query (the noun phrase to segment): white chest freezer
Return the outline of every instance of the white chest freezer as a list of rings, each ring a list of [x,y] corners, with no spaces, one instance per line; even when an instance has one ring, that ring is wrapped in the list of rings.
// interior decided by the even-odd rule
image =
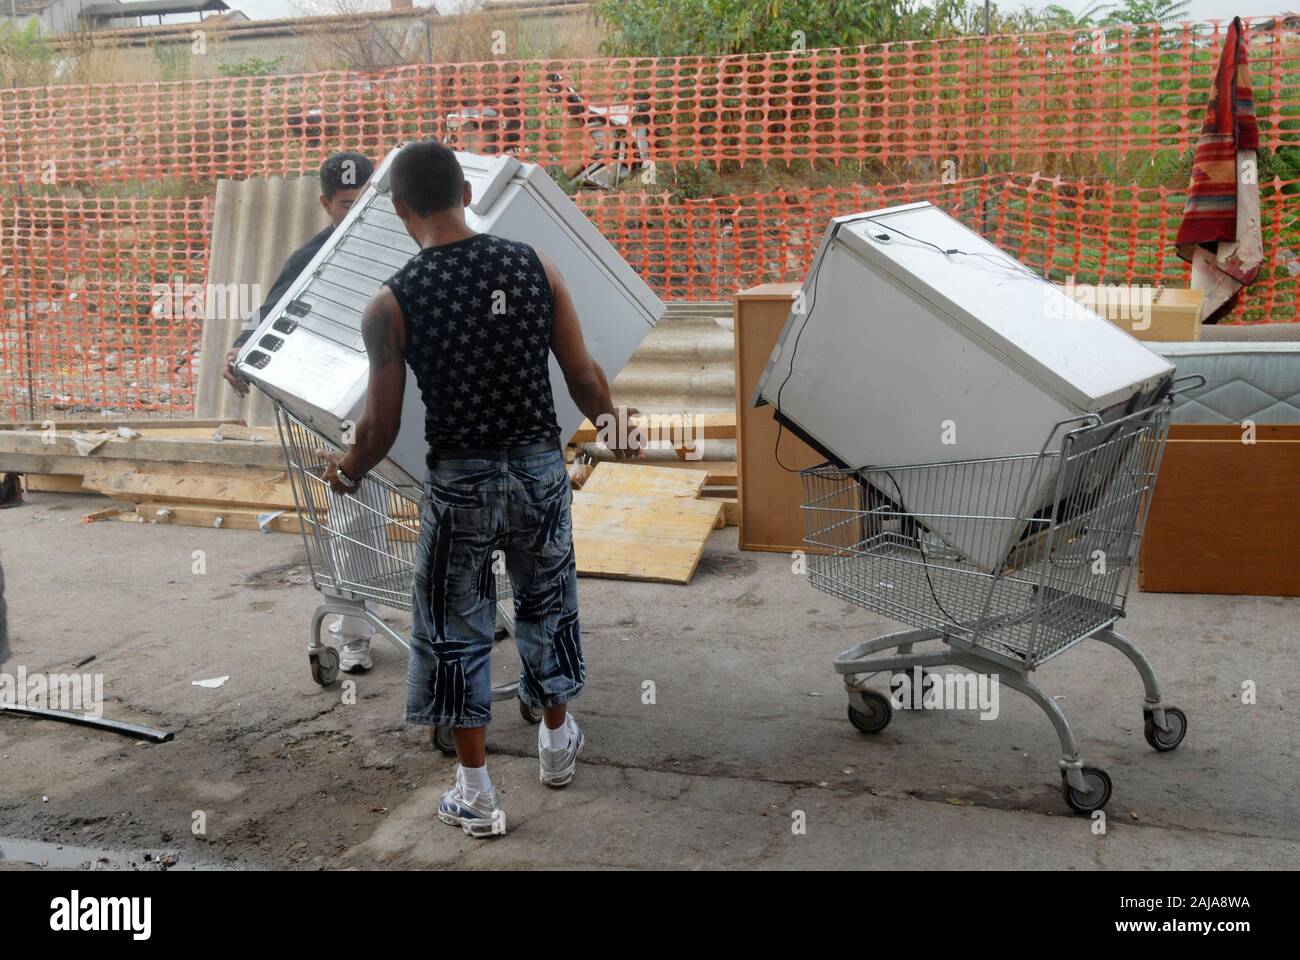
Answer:
[[[242,374],[324,435],[341,439],[347,424],[354,423],[363,410],[368,378],[368,362],[360,330],[362,311],[372,295],[419,250],[394,211],[387,180],[397,149],[386,157],[347,216],[242,348],[236,364]],[[531,244],[554,260],[573,296],[588,348],[612,380],[664,313],[664,304],[541,168],[510,157],[488,157],[456,153],[474,197],[466,216],[471,228]],[[427,451],[424,430],[425,409],[414,377],[408,370],[401,429],[382,471],[398,482],[423,478]],[[558,364],[551,356],[551,381],[557,417],[564,440],[575,432],[584,418],[570,397]]]
[[[777,406],[777,417],[840,466],[854,468],[965,461],[1037,452],[1058,421],[1088,413],[1110,420],[1154,401],[1167,387],[1175,368],[1167,361],[931,204],[915,203],[832,220],[753,399]],[[956,519],[935,520],[934,531],[983,569],[996,569],[1005,555],[988,532]],[[1025,494],[1031,515],[1055,487],[1055,472],[1046,468]],[[925,513],[924,490],[883,491],[910,512]],[[987,491],[971,490],[971,503],[988,503]],[[1008,523],[1002,545],[1014,541],[1019,529]]]

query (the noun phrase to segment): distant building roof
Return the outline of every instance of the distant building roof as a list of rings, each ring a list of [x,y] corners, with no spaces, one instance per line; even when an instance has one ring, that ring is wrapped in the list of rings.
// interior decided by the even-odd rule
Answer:
[[[140,0],[140,2],[120,3],[96,3],[82,8],[81,15],[87,19],[115,19],[217,11],[226,11],[230,7],[222,0]]]
[[[37,14],[53,4],[58,0],[16,0],[16,12],[18,16]],[[0,16],[9,17],[11,13],[11,8],[8,2],[0,2]]]

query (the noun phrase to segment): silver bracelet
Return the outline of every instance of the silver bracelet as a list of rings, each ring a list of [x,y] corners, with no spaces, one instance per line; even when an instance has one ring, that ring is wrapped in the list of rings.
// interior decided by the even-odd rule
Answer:
[[[340,464],[336,468],[336,475],[349,489],[354,490],[358,488],[360,483],[360,479],[356,480],[351,479],[343,470]]]

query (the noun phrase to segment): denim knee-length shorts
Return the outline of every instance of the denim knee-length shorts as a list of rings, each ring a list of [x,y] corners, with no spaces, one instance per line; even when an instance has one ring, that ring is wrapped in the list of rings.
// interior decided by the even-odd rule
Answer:
[[[586,683],[577,608],[576,567],[573,548],[570,482],[559,449],[526,457],[440,461],[427,473],[414,578],[413,624],[406,705],[407,722],[456,727],[485,727],[491,721],[491,654],[496,628],[496,564],[503,562],[514,592],[516,639],[521,665],[519,696],[532,708],[557,706],[578,697]]]

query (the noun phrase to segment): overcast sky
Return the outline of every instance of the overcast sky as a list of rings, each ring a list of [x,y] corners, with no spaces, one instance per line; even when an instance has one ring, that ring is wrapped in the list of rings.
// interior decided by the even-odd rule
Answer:
[[[388,9],[388,0],[227,0],[230,7],[240,10],[253,19],[271,19],[304,15],[310,12],[325,13],[338,10],[340,3],[345,5],[342,9]],[[1194,19],[1228,19],[1235,15],[1246,17],[1269,15],[1300,7],[1300,3],[1289,3],[1284,0],[1192,0],[1188,16]],[[467,0],[416,0],[417,7],[434,5],[445,12],[451,12]],[[1009,0],[1001,5],[1004,10],[1014,10],[1025,6],[1034,7],[1046,6],[1047,2],[1020,2]],[[1091,5],[1083,0],[1057,0],[1058,4],[1078,12]]]

